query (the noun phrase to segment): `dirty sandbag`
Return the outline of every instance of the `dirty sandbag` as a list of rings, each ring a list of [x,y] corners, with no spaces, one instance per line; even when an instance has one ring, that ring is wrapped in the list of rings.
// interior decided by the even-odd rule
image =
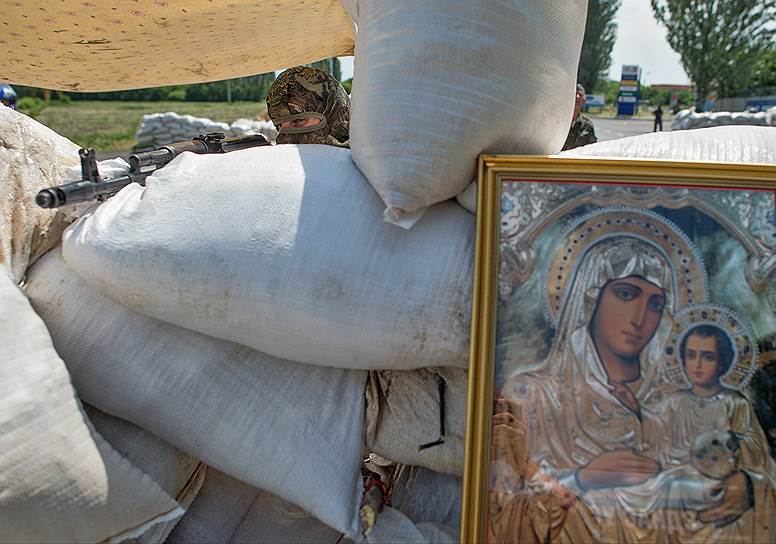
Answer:
[[[167,324],[131,311],[103,295],[66,267],[58,251],[50,252],[30,269],[27,293],[48,328],[82,398],[99,409],[134,423],[204,462],[251,485],[265,489],[301,507],[339,531],[351,534],[357,531],[357,510],[361,492],[360,461],[362,448],[365,372],[312,366],[278,359],[248,348]]]
[[[382,203],[351,160],[349,150],[321,145],[283,145],[255,148],[222,155],[183,154],[148,179],[146,188],[133,184],[73,224],[63,235],[63,252],[67,265],[105,294],[137,312],[208,335],[236,342],[275,356],[304,363],[345,368],[413,368],[446,366],[467,367],[474,242],[474,218],[451,201],[433,207],[412,231],[402,231],[380,221]]]
[[[585,26],[587,0],[509,0],[497,2],[473,2],[469,0],[432,0],[418,1],[350,0],[344,4],[358,25],[350,133],[353,159],[385,203],[385,219],[409,229],[427,207],[455,196],[475,177],[479,153],[550,154],[561,150],[572,117],[577,69]]]
[[[96,430],[83,411],[64,363],[55,351],[48,331],[6,269],[0,264],[0,380],[6,393],[0,399],[0,540],[11,542],[95,542],[138,537],[152,527],[179,517],[183,512],[178,503],[147,474],[114,449]]]
[[[424,466],[440,472],[461,476],[463,470],[464,452],[465,416],[467,393],[467,369],[437,368],[408,371],[383,370],[370,372],[366,393],[366,442],[368,448],[381,456],[401,464]]]
[[[70,221],[61,211],[40,208],[35,202],[35,196],[40,189],[60,184],[67,180],[70,169],[79,165],[78,146],[74,143],[31,118],[10,108],[0,106],[0,264],[5,263],[16,283],[21,281],[27,268],[47,251],[59,243],[61,233]]]

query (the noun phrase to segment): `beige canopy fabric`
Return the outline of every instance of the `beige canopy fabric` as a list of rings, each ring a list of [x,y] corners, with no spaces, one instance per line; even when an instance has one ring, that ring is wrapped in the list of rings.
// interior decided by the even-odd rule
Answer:
[[[5,52],[0,58],[0,82],[71,91],[110,91],[166,85],[206,82],[263,73],[335,56],[353,55],[355,25],[338,0],[115,0],[111,2],[100,0],[1,0],[0,45]]]

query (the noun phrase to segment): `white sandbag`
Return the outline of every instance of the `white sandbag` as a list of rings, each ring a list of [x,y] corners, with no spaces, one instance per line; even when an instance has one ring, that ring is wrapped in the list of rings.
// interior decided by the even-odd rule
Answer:
[[[462,497],[462,478],[433,471],[423,467],[409,466],[404,465],[397,467],[391,490],[391,504],[415,523],[439,523],[458,530],[460,524]]]
[[[409,229],[423,208],[453,197],[476,176],[476,158],[481,153],[547,154],[561,151],[572,116],[577,68],[584,31],[587,7],[587,0],[509,0],[485,3],[462,0],[391,1],[361,0],[345,4],[358,23],[350,137],[353,159],[386,204],[385,219]]]
[[[694,130],[650,133],[642,135],[597,143],[561,153],[560,156],[585,157],[616,157],[647,158],[704,162],[712,161],[717,162],[753,163],[776,164],[776,129],[771,127],[739,126],[727,126]]]
[[[366,441],[368,448],[383,457],[402,464],[423,466],[439,472],[457,475],[463,474],[464,452],[465,418],[467,391],[467,371],[463,369],[438,368],[409,371],[397,371],[387,370],[370,372],[366,393]],[[424,445],[438,441],[441,432],[440,415],[441,407],[439,389],[440,380],[444,388],[444,443],[421,449]]]
[[[40,189],[63,183],[68,180],[66,173],[68,168],[80,164],[77,145],[29,117],[10,108],[0,106],[0,265],[5,262],[15,281],[20,281],[29,265],[52,247],[58,243],[62,232],[69,222],[63,214],[54,210],[42,209],[35,204],[35,196]]]
[[[776,129],[750,126],[744,127],[728,126],[710,128],[699,130],[680,130],[669,132],[659,132],[600,142],[560,153],[560,157],[599,157],[640,158],[705,162],[727,162],[757,164],[776,164]],[[476,213],[477,182],[472,182],[457,198],[460,205],[471,212]]]
[[[221,155],[184,154],[149,178],[145,188],[133,184],[72,226],[63,236],[63,253],[68,266],[112,298],[141,313],[209,335],[237,342],[279,357],[312,364],[351,368],[467,367],[474,228],[473,218],[452,201],[433,207],[413,231],[407,232],[380,222],[382,203],[352,162],[349,150],[319,145],[284,145],[257,148]]]
[[[387,506],[378,516],[372,532],[364,539],[358,541],[370,544],[454,544],[459,542],[457,530],[442,524],[432,523],[414,523],[405,515],[397,509]]]
[[[306,365],[280,360],[245,347],[172,326],[133,312],[103,296],[65,266],[58,252],[50,252],[30,270],[27,294],[46,323],[59,353],[67,364],[81,398],[104,411],[134,423],[214,467],[252,485],[267,490],[299,506],[340,531],[354,534],[361,488],[359,468],[363,437],[364,387],[367,373]]]
[[[201,490],[189,509],[167,538],[166,544],[207,544],[228,542],[250,510],[262,491],[239,480],[233,478],[209,466],[206,477]]]
[[[205,479],[206,466],[198,460],[179,450],[148,432],[129,422],[109,415],[89,405],[83,405],[84,410],[97,431],[110,445],[133,464],[151,477],[167,494],[175,499],[181,508],[181,517],[195,499]],[[178,517],[151,527],[141,535],[121,542],[124,544],[150,544],[164,541],[181,518]]]
[[[179,517],[183,512],[176,501],[146,474],[121,455],[102,438],[85,416],[71,383],[66,367],[55,351],[45,326],[6,271],[1,270],[0,277],[0,382],[3,386],[0,398],[0,542],[94,542],[137,537],[153,526]]]

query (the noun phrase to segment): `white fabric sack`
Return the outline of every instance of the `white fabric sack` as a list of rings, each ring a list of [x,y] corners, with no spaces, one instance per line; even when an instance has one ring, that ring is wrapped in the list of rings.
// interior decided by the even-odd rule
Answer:
[[[577,69],[587,13],[587,0],[506,0],[498,2],[473,2],[469,0],[438,0],[412,1],[354,0],[344,4],[358,23],[350,131],[350,143],[353,159],[386,204],[385,219],[408,229],[426,206],[454,197],[476,176],[476,159],[480,153],[546,154],[561,151],[572,117]]]
[[[166,544],[199,544],[228,543],[262,491],[239,480],[235,479],[209,466],[204,483],[199,493],[186,513],[167,538]]]
[[[600,142],[560,153],[561,156],[584,157],[608,157],[649,158],[669,160],[683,160],[701,162],[722,162],[776,164],[776,128],[748,126],[725,126],[693,130],[670,132],[657,132],[615,140]]]
[[[439,472],[457,475],[463,474],[464,452],[465,418],[467,399],[467,371],[463,369],[439,368],[410,371],[387,370],[370,372],[366,393],[366,443],[368,448],[382,457],[401,464],[423,466]],[[420,446],[435,442],[440,436],[440,408],[439,379],[444,383],[444,416],[445,430],[444,443],[420,450]]]
[[[137,537],[154,525],[178,518],[183,513],[176,501],[145,473],[121,455],[102,438],[85,416],[71,383],[66,367],[55,351],[45,326],[6,271],[0,270],[0,380],[4,388],[0,400],[0,542],[94,542]]]
[[[693,130],[680,130],[669,132],[658,132],[596,143],[560,153],[560,157],[603,157],[673,160],[680,160],[700,162],[728,162],[750,164],[776,164],[776,128],[748,126],[727,126]],[[467,210],[476,213],[477,183],[473,182],[458,197],[458,202]]]
[[[202,486],[205,479],[206,466],[201,462],[133,424],[102,412],[90,405],[83,405],[84,410],[97,431],[112,447],[156,482],[167,494],[175,499],[181,508],[181,517],[190,506]],[[132,543],[143,544],[163,542],[181,518],[177,517],[155,525],[139,536],[122,542],[126,544]]]
[[[50,252],[30,270],[27,292],[36,309],[46,323],[59,353],[68,366],[81,398],[104,411],[137,424],[184,451],[246,483],[265,489],[305,509],[341,532],[354,533],[361,488],[359,468],[363,437],[364,391],[366,372],[310,366],[277,359],[245,347],[172,326],[133,312],[102,295],[65,266],[58,252]]]
[[[286,145],[256,148],[222,155],[183,154],[148,179],[146,188],[133,184],[70,227],[63,236],[63,253],[68,266],[105,293],[130,308],[163,321],[252,347],[268,354],[305,363],[346,368],[410,368],[467,365],[474,228],[473,218],[452,201],[435,206],[414,230],[407,232],[380,222],[381,202],[351,160],[349,150],[319,145]]]
[[[14,280],[19,283],[30,264],[59,242],[61,234],[68,222],[65,216],[56,210],[42,209],[34,202],[38,190],[68,182],[69,168],[80,164],[77,145],[29,117],[10,108],[0,106],[0,264],[6,263]]]

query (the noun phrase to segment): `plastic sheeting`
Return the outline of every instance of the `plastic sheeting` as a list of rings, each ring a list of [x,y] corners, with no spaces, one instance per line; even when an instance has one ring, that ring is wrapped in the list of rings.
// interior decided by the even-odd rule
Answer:
[[[252,485],[270,491],[302,507],[341,532],[354,534],[361,487],[359,468],[363,438],[364,389],[366,373],[305,365],[277,359],[238,345],[208,337],[137,314],[103,296],[64,265],[58,252],[50,252],[30,270],[27,294],[46,323],[57,348],[68,367],[81,398],[104,411],[132,422],[201,460]]]
[[[146,188],[133,184],[71,226],[63,237],[63,254],[68,266],[104,293],[137,312],[205,334],[243,344],[275,356],[311,364],[347,368],[467,367],[474,238],[474,219],[451,201],[434,207],[414,230],[407,232],[381,222],[382,203],[351,160],[349,150],[319,145],[280,145],[217,155],[183,154],[147,180]]]
[[[131,2],[91,2],[72,0],[43,3],[31,0],[18,0],[3,3],[3,48],[14,53],[0,56],[0,82],[71,91],[106,91],[205,82],[258,74],[332,57],[353,54],[354,23],[337,0],[276,0],[269,2],[254,0],[188,0],[184,2],[149,0],[135,0]]]

